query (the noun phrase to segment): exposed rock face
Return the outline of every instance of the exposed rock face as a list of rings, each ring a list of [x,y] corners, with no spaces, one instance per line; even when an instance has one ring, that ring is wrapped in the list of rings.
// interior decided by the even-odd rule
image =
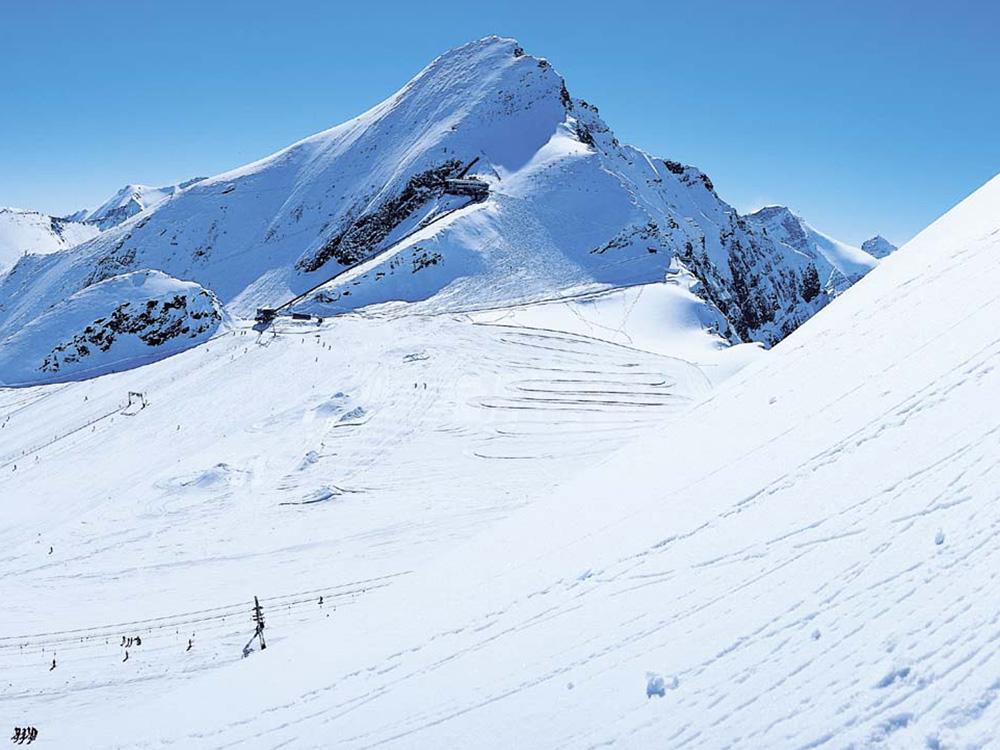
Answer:
[[[824,288],[835,294],[841,292],[861,278],[877,264],[876,260],[864,251],[836,240],[818,231],[789,209],[781,206],[772,206],[761,209],[745,218],[758,231],[788,251],[789,258],[805,258],[816,265],[822,279]]]
[[[444,196],[446,180],[459,176],[465,166],[460,160],[451,160],[410,177],[400,193],[382,202],[375,208],[361,215],[343,232],[335,235],[315,255],[298,261],[297,266],[307,272],[316,271],[332,259],[344,267],[356,264],[375,254],[392,231],[398,227],[419,208],[432,200]]]
[[[106,353],[120,336],[127,334],[136,336],[149,347],[159,346],[176,337],[183,336],[194,339],[217,326],[221,319],[219,312],[210,306],[195,303],[190,310],[188,295],[178,294],[166,300],[150,299],[143,303],[123,302],[115,308],[107,318],[99,317],[69,341],[56,346],[43,362],[40,369],[46,372],[58,372],[63,365],[79,362],[90,355],[92,348]],[[208,298],[208,292],[201,291],[196,294]]]
[[[218,300],[208,291],[193,283],[180,281],[154,271],[139,271],[115,277],[93,285],[55,306],[40,317],[0,343],[0,383],[16,385],[61,378],[95,375],[173,354],[207,340],[220,326],[224,316]]]
[[[877,235],[863,242],[861,249],[877,259],[881,259],[889,255],[899,248],[898,247],[879,235]]]
[[[10,268],[26,253],[49,253],[65,249],[93,238],[99,233],[96,228],[79,222],[51,216],[34,211],[9,208],[0,208],[0,274]]]

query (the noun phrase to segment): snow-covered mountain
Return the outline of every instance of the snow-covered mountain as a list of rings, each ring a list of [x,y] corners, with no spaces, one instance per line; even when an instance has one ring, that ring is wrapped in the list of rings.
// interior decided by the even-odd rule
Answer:
[[[82,223],[50,216],[34,211],[9,208],[0,208],[0,275],[12,266],[26,253],[47,254],[70,247],[95,237],[99,232],[98,228]]]
[[[881,259],[886,257],[899,248],[880,235],[877,235],[863,242],[861,249],[876,259]]]
[[[819,287],[833,296],[843,291],[875,267],[877,261],[867,252],[834,239],[810,226],[806,221],[785,206],[768,206],[745,217],[758,231],[782,246],[786,250],[783,259],[786,264],[798,264],[805,269],[814,268],[819,280]],[[810,278],[811,291],[817,289]],[[813,271],[808,269],[808,274],[812,278]]]
[[[260,161],[196,183],[83,245],[57,256],[24,258],[0,283],[0,343],[55,304],[78,299],[80,290],[120,275],[148,270],[194,282],[215,295],[233,317],[251,317],[258,307],[274,307],[321,285],[293,307],[323,316],[403,300],[426,312],[474,311],[668,282],[678,294],[655,295],[660,304],[681,306],[649,317],[689,321],[698,334],[718,343],[761,342],[769,346],[787,335],[876,263],[869,255],[823,237],[819,253],[789,235],[771,237],[757,219],[742,217],[718,196],[710,179],[696,168],[657,158],[620,143],[592,105],[571,96],[562,78],[546,60],[530,56],[513,40],[489,37],[443,54],[392,97],[352,121],[304,140]],[[22,339],[20,355],[45,381],[42,365],[60,343],[79,331]],[[62,372],[64,378],[76,368],[94,371],[84,357]]]
[[[214,295],[192,282],[181,282],[157,271],[146,270],[122,274],[89,286],[50,308],[6,339],[0,347],[0,367],[6,383],[13,385],[35,382],[39,372],[46,373],[46,380],[60,380],[69,371],[75,377],[97,375],[114,369],[118,363],[141,364],[154,352],[154,359],[171,354],[207,340],[217,331],[224,315]],[[40,364],[23,355],[33,351],[37,340],[58,342]]]
[[[14,265],[20,257],[26,254],[45,254],[69,248],[92,239],[103,230],[117,225],[146,209],[154,206],[203,178],[196,178],[177,185],[157,188],[140,185],[126,185],[97,209],[78,211],[67,217],[54,217],[36,211],[10,208],[0,208],[0,274]]]
[[[120,224],[139,213],[162,202],[180,191],[205,178],[194,178],[179,184],[162,187],[153,187],[136,184],[127,184],[96,209],[79,211],[66,218],[74,221],[83,222],[96,226],[102,231]]]
[[[144,367],[81,382],[0,390],[0,496],[7,500],[0,536],[4,605],[0,615],[0,703],[16,721],[38,727],[47,747],[674,747],[768,747],[989,748],[1000,742],[999,544],[1000,344],[997,339],[1000,209],[999,176],[914,239],[772,350],[712,391],[702,367],[581,333],[555,330],[554,303],[531,305],[535,326],[468,315],[423,315],[419,306],[401,306],[324,321],[279,320],[262,335],[238,319],[210,343]],[[265,612],[267,649],[251,638],[254,595]]]

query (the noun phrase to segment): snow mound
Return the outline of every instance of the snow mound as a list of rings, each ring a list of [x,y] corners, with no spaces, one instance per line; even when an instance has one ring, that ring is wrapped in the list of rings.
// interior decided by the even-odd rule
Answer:
[[[220,305],[213,295],[193,282],[183,282],[156,271],[138,271],[114,277],[86,288],[54,306],[0,343],[0,385],[23,385],[89,377],[153,361],[204,342],[218,329],[223,317]]]

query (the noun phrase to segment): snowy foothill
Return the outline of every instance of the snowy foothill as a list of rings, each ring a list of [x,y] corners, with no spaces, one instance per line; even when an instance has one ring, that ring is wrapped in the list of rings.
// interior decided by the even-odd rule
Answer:
[[[0,342],[0,371],[5,385],[23,386],[42,381],[49,382],[96,377],[105,373],[132,368],[205,342],[219,329],[225,315],[214,295],[192,282],[183,282],[156,271],[141,271],[119,275],[87,287],[56,304]]]

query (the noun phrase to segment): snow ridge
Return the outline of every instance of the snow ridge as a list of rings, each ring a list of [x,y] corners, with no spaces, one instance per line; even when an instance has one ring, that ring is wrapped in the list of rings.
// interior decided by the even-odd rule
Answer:
[[[68,248],[92,238],[100,232],[97,228],[75,221],[49,216],[38,212],[12,208],[0,208],[0,274],[10,268],[26,253],[47,254]]]
[[[157,188],[138,184],[130,184],[123,187],[104,203],[94,210],[81,210],[67,217],[71,220],[91,224],[103,231],[120,224],[137,214],[160,203],[184,189],[200,181],[205,178],[194,178],[179,184]]]
[[[54,258],[27,257],[0,282],[0,337],[8,336],[56,302],[120,274],[155,269],[177,279],[190,279],[214,293],[233,317],[250,317],[258,307],[273,307],[328,281],[297,308],[324,316],[387,303],[410,302],[425,311],[473,311],[648,284],[688,274],[703,311],[687,319],[712,322],[705,332],[728,343],[757,342],[773,346],[877,263],[870,256],[811,230],[812,249],[790,236],[772,238],[757,219],[742,216],[718,197],[711,179],[695,168],[655,157],[619,142],[594,105],[571,96],[564,81],[547,60],[527,54],[515,40],[490,36],[442,54],[390,98],[355,119],[308,138],[252,164],[184,186],[145,211],[141,191],[128,187],[87,220],[128,218],[96,238]],[[449,187],[459,178],[483,189],[477,198]],[[47,352],[57,342],[45,341],[38,345]]]

